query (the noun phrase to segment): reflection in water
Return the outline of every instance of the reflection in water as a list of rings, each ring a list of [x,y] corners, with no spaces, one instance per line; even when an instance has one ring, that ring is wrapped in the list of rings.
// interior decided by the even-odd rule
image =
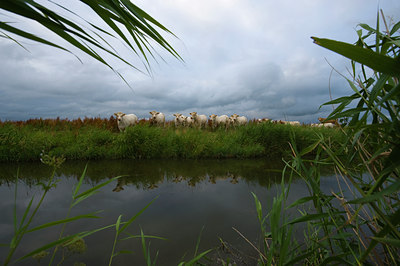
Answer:
[[[281,181],[281,170],[284,163],[277,161],[266,161],[265,159],[241,160],[228,159],[230,160],[129,160],[99,161],[89,162],[86,177],[86,183],[95,184],[109,178],[122,175],[114,189],[116,193],[123,190],[124,186],[128,186],[132,185],[139,189],[153,189],[165,181],[177,183],[185,182],[189,186],[193,187],[202,182],[209,182],[215,185],[218,180],[228,180],[233,184],[237,184],[239,179],[268,188],[270,185]],[[21,163],[19,164],[0,164],[0,185],[5,184],[11,185],[15,180],[18,168],[19,166],[19,179],[23,180],[27,186],[33,186],[41,180],[49,178],[51,174],[51,168],[42,164],[34,163]],[[87,162],[75,162],[65,162],[60,169],[56,172],[59,177],[64,176],[73,177],[79,179]]]
[[[167,238],[167,241],[151,240],[152,255],[159,249],[158,265],[176,265],[182,260],[190,260],[193,256],[197,239],[203,227],[199,251],[214,248],[213,253],[209,256],[214,262],[221,256],[225,261],[228,257],[239,265],[253,265],[257,254],[231,227],[236,228],[257,246],[259,241],[259,226],[251,192],[255,193],[263,203],[266,212],[271,208],[273,198],[280,189],[282,163],[262,160],[150,160],[136,161],[132,160],[89,162],[83,189],[89,189],[103,180],[122,175],[116,182],[105,187],[103,191],[80,203],[73,211],[73,216],[102,209],[102,219],[98,219],[68,224],[66,234],[72,234],[85,230],[89,230],[111,224],[122,214],[125,221],[136,214],[154,198],[159,197],[130,227],[130,233],[136,235],[142,230],[147,234]],[[38,184],[48,179],[51,174],[51,168],[38,163],[24,163],[17,165],[0,164],[0,206],[3,214],[0,218],[0,243],[7,243],[12,236],[13,224],[14,189],[17,172],[19,173],[17,212],[22,213],[31,197],[40,190]],[[56,173],[60,180],[56,188],[50,191],[36,222],[36,225],[64,218],[68,210],[73,188],[85,168],[86,162],[65,162]],[[80,260],[89,265],[104,265],[109,259],[115,231],[109,230],[84,239],[88,249]],[[144,264],[140,239],[118,242],[118,250],[132,250],[133,254],[116,256],[114,265]],[[58,228],[33,233],[25,238],[18,254],[23,255],[41,245],[54,241],[59,234]],[[298,180],[291,185],[290,202],[306,195],[305,186]],[[0,247],[0,258],[4,257],[6,250]],[[33,260],[28,260],[19,265],[31,265]],[[74,256],[65,265],[73,264],[76,260]],[[324,180],[329,183],[331,179]]]

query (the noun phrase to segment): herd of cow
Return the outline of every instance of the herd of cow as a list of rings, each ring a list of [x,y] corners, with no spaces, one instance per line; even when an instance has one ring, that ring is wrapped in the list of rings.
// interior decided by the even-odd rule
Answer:
[[[191,112],[189,117],[178,113],[173,114],[174,118],[174,125],[177,127],[189,127],[206,128],[209,120],[212,128],[221,127],[228,128],[232,126],[239,126],[248,124],[248,119],[244,116],[240,116],[236,114],[230,116],[224,115],[219,116],[214,114],[210,115],[208,120],[207,115],[200,115],[195,112]],[[138,117],[134,114],[127,114],[120,112],[118,112],[113,114],[116,116],[119,130],[124,131],[126,127],[136,125],[138,122]],[[165,126],[166,121],[163,113],[155,111],[151,111],[149,121],[151,125]],[[299,121],[294,121],[272,120],[266,118],[254,120],[257,123],[269,122],[279,124],[287,124],[295,126],[299,126],[301,125]],[[338,124],[337,120],[327,120],[323,118],[319,118],[320,124],[311,124],[312,127],[325,127],[332,128],[339,125]]]

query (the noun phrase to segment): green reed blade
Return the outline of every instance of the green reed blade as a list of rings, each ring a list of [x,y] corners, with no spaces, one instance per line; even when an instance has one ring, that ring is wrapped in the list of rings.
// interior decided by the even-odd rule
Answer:
[[[295,224],[298,223],[310,221],[319,220],[321,219],[330,217],[330,214],[328,213],[318,213],[314,214],[307,214],[300,217],[294,219],[286,223],[285,225]],[[344,213],[346,212],[337,212],[337,214]]]
[[[297,200],[285,208],[285,209],[289,209],[296,206],[300,205],[313,200],[315,200],[318,198],[315,196],[306,196],[308,197],[304,197]]]
[[[119,231],[118,233],[120,233],[124,232],[127,227],[134,221],[135,221],[138,216],[140,216],[152,203],[160,196],[155,197],[150,203],[149,203],[137,213],[126,222]]]
[[[99,184],[94,187],[91,188],[74,197],[74,203],[71,205],[74,206],[83,200],[86,199],[94,194],[98,192],[99,189],[105,186],[123,176],[117,176]]]
[[[18,230],[21,230],[23,228],[25,221],[25,220],[27,217],[29,213],[32,206],[33,200],[34,200],[34,196],[33,195],[29,203],[28,202],[28,206],[25,209],[24,213],[19,226]]]
[[[130,236],[127,237],[120,240],[127,240],[131,239],[140,238],[143,236],[139,235],[132,235],[132,234],[128,232],[124,232],[128,235]],[[151,235],[144,235],[145,238],[157,239],[162,240],[168,240],[167,238]]]
[[[370,237],[373,239],[377,241],[382,243],[387,244],[398,247],[399,249],[400,247],[400,240],[398,239],[396,239],[388,237],[384,238],[380,237]]]
[[[191,260],[187,262],[182,262],[178,265],[181,265],[190,266],[195,264],[199,262],[198,261],[210,252],[212,251],[212,249],[208,249],[210,250],[207,250],[198,255],[194,258]]]
[[[82,214],[84,215],[79,215],[72,217],[56,221],[51,222],[38,226],[26,231],[26,233],[32,232],[46,228],[54,226],[61,224],[64,224],[72,222],[77,220],[91,218],[89,219],[96,218],[100,218],[100,217],[93,214]],[[101,211],[98,211],[94,213],[98,213]]]
[[[395,193],[400,190],[400,180],[397,180],[397,181],[393,183],[384,189],[378,192],[368,195],[368,194],[362,197],[348,202],[350,204],[362,204],[370,202],[374,202],[378,200],[383,198],[385,196]]]
[[[42,251],[44,251],[57,246],[61,244],[66,243],[76,237],[80,237],[80,233],[76,233],[78,234],[71,235],[57,240],[53,242],[47,244],[39,248],[16,260],[15,262],[18,262],[26,259]]]
[[[117,231],[118,233],[119,229],[121,222],[122,215],[119,215],[119,216],[115,225],[116,229],[116,233]]]
[[[394,59],[390,57],[378,54],[368,49],[363,48],[346,43],[323,38],[311,37],[314,41],[317,44],[332,51],[342,55],[350,59],[360,63],[369,67],[374,70],[394,76],[400,76],[400,61]]]
[[[73,199],[75,199],[78,194],[79,191],[85,176],[86,176],[87,166],[88,168],[88,163],[86,164],[81,176],[77,185],[73,193]]]

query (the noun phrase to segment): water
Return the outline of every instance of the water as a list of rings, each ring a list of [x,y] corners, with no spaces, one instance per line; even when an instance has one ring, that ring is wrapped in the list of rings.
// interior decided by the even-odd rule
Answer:
[[[74,207],[71,216],[102,210],[100,219],[93,219],[75,222],[67,225],[66,235],[102,227],[116,222],[118,216],[122,214],[124,222],[136,214],[155,198],[155,201],[134,222],[128,230],[131,235],[139,235],[141,230],[147,235],[163,237],[168,240],[149,239],[152,259],[158,251],[157,265],[176,265],[182,261],[188,261],[193,258],[197,242],[200,238],[199,253],[208,249],[213,249],[209,256],[213,265],[220,257],[225,260],[229,257],[239,265],[254,265],[257,255],[254,250],[232,227],[236,228],[250,241],[258,247],[260,230],[253,198],[251,192],[255,193],[261,201],[266,212],[271,208],[273,198],[280,190],[282,162],[269,162],[265,159],[249,160],[152,160],[134,161],[130,160],[89,162],[87,173],[82,190],[86,190],[111,177],[123,175],[120,179],[106,186],[97,194]],[[13,230],[13,218],[15,179],[19,167],[19,176],[17,202],[17,212],[20,220],[32,196],[38,201],[41,190],[40,182],[46,183],[51,173],[51,169],[43,164],[34,163],[0,164],[0,206],[2,213],[0,220],[0,243],[9,243]],[[57,171],[56,176],[59,181],[56,188],[50,190],[32,226],[34,226],[66,217],[74,186],[85,168],[86,162],[67,162]],[[85,238],[88,249],[84,254],[75,254],[65,260],[65,265],[71,265],[75,262],[83,262],[87,265],[107,265],[109,260],[116,230],[110,229]],[[128,250],[133,254],[122,254],[114,258],[113,265],[145,265],[140,238],[117,242],[117,251]],[[16,258],[56,239],[60,231],[60,226],[27,234],[15,255]],[[289,196],[289,201],[293,201],[308,194],[302,180],[294,180]],[[329,188],[336,183],[333,177],[323,178]],[[16,265],[31,265],[36,262],[32,259],[28,259]],[[2,262],[7,251],[6,247],[0,247],[0,256]],[[221,239],[227,244],[228,249],[222,249]],[[61,259],[58,255],[56,262]]]

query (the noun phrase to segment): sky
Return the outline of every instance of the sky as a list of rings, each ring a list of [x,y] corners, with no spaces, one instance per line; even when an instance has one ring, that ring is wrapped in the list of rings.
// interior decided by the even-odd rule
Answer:
[[[107,60],[125,79],[129,86],[109,68],[70,46],[36,23],[0,11],[0,21],[15,22],[20,28],[29,29],[38,34],[70,49],[74,54],[16,37],[25,49],[8,39],[0,37],[0,120],[25,120],[33,118],[48,118],[109,117],[116,112],[134,113],[141,119],[150,117],[149,112],[154,110],[165,113],[167,120],[172,120],[174,112],[186,115],[194,111],[200,114],[230,115],[236,113],[250,118],[265,118],[298,121],[306,123],[317,122],[317,118],[327,116],[332,110],[332,106],[320,106],[331,99],[353,94],[342,75],[349,76],[350,61],[313,43],[311,36],[353,43],[357,40],[358,23],[365,23],[375,27],[378,7],[384,10],[385,15],[397,22],[400,16],[400,1],[396,0],[299,0],[295,1],[283,0],[278,1],[262,0],[138,0],[133,2],[163,24],[177,36],[163,35],[185,61],[179,61],[155,45],[155,50],[163,57],[151,62],[152,75],[140,72],[118,61],[104,55]],[[68,2],[70,8],[90,22],[98,22],[96,15],[76,0]],[[143,70],[141,61],[121,45],[120,55],[134,61],[139,68]],[[54,6],[45,1],[39,1],[49,6]],[[55,1],[65,5],[67,1]]]

